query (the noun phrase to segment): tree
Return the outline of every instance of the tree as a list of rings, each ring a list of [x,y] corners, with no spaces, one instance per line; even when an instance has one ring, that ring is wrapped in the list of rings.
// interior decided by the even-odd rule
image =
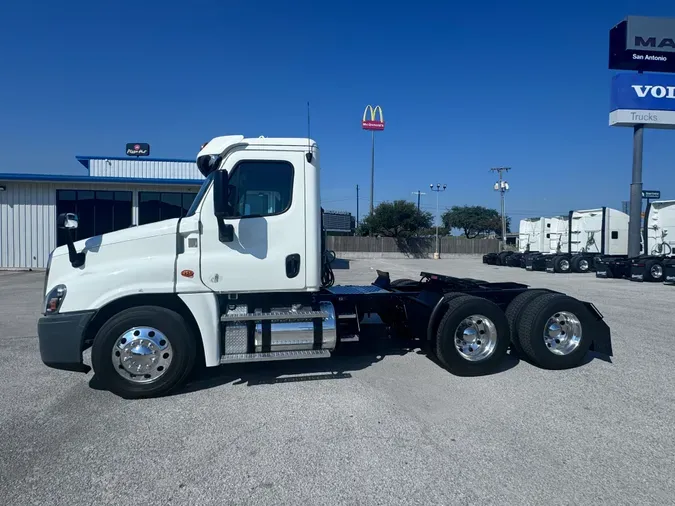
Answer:
[[[386,237],[401,238],[409,237],[416,234],[421,229],[432,227],[432,215],[428,212],[418,210],[415,204],[404,200],[396,200],[392,202],[384,202],[380,204],[373,210],[373,214],[366,217],[361,221],[357,234],[362,235],[381,235]]]
[[[501,236],[502,230],[501,217],[498,211],[481,206],[453,206],[452,208],[444,212],[442,216],[442,222],[445,227],[462,229],[467,238],[475,238],[482,234],[488,234],[493,232]],[[510,218],[506,216],[506,228],[507,234],[510,230]]]

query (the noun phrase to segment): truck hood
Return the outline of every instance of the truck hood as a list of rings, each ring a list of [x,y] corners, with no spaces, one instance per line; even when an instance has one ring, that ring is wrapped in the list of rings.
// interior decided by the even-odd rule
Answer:
[[[104,234],[75,242],[75,249],[79,252],[95,252],[109,245],[117,244],[129,241],[134,241],[167,235],[172,235],[176,233],[179,219],[175,218],[128,228]],[[63,245],[55,249],[53,253],[53,257],[57,257],[68,254],[67,246]]]
[[[175,281],[177,245],[177,230],[179,219],[172,219],[136,227],[133,227],[75,242],[75,250],[86,255],[84,265],[74,268],[70,263],[66,246],[61,246],[54,251],[46,281],[46,292],[58,285],[66,287],[67,293],[60,311],[67,312],[97,309],[114,300],[133,295],[153,293],[175,293]],[[200,281],[196,281],[197,287],[203,286]]]

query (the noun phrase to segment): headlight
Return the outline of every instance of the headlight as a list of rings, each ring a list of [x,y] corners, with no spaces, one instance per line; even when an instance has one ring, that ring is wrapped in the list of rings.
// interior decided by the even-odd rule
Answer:
[[[46,315],[58,313],[59,310],[65,298],[67,290],[65,285],[58,285],[53,289],[52,289],[45,299],[45,310],[44,314]]]

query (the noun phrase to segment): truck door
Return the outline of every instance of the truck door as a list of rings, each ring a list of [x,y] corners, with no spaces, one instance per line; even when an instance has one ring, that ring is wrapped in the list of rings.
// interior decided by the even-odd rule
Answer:
[[[226,226],[231,225],[231,237],[220,237],[218,223],[213,211],[213,189],[205,198],[200,219],[202,224],[201,245],[201,278],[203,283],[212,290],[222,293],[235,293],[303,290],[306,286],[305,193],[304,158],[301,151],[253,151],[248,149],[231,154],[226,161],[225,169],[229,172],[230,191],[228,200],[234,217],[224,219]]]

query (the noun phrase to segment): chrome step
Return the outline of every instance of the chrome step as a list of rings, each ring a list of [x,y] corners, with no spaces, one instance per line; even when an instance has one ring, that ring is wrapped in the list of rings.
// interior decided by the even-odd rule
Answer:
[[[229,313],[221,315],[221,322],[246,321],[279,320],[294,320],[320,318],[327,318],[331,315],[324,311],[277,311],[275,312],[268,312],[264,313],[260,312],[254,313],[235,314]]]
[[[282,351],[262,353],[238,354],[225,355],[220,358],[220,364],[248,362],[258,362],[284,360],[306,359],[317,358],[329,358],[332,354],[327,350],[304,350],[300,351]]]

